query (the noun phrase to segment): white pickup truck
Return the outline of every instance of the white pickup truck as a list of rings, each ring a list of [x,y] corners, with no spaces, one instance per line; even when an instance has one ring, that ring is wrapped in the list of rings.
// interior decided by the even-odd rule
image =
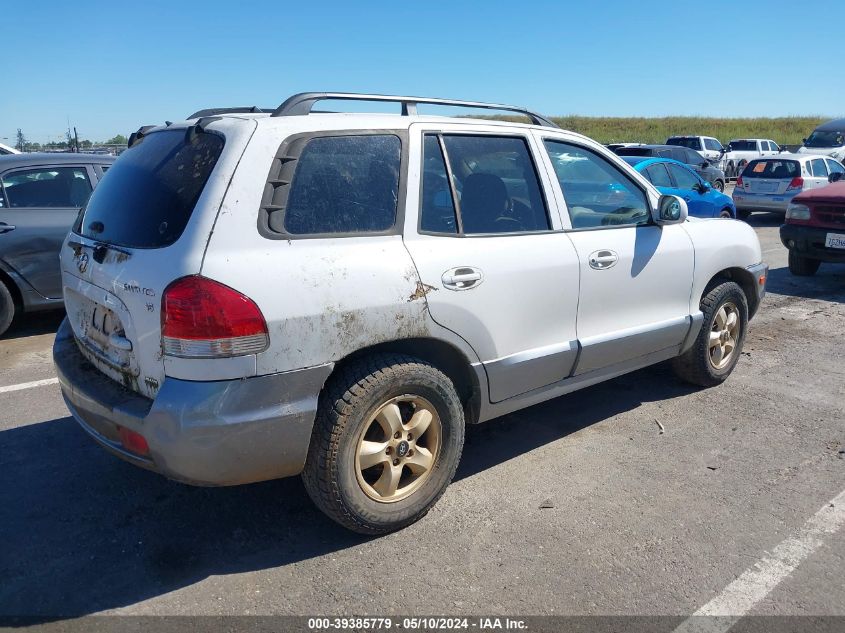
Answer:
[[[778,144],[769,139],[734,139],[729,142],[723,160],[725,175],[729,178],[734,178],[738,176],[749,162],[759,158],[776,155],[782,151]]]

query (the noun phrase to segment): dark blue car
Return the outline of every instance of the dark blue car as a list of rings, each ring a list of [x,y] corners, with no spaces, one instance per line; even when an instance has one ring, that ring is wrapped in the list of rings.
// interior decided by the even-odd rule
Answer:
[[[671,159],[626,156],[621,157],[655,185],[661,193],[682,197],[687,202],[689,215],[708,218],[715,217],[736,218],[736,208],[731,198],[714,189],[685,164]]]

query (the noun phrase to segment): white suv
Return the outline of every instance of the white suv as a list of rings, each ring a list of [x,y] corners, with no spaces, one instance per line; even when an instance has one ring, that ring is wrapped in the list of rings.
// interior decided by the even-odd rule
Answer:
[[[702,386],[724,381],[738,361],[748,323],[763,295],[767,271],[754,230],[739,221],[687,219],[683,199],[663,195],[613,153],[588,138],[559,129],[542,117],[513,107],[409,97],[308,92],[290,98],[271,114],[247,108],[205,111],[190,121],[140,129],[92,197],[61,251],[67,317],[56,338],[54,356],[63,393],[73,416],[94,439],[121,458],[179,480],[202,485],[240,484],[301,473],[310,496],[329,516],[351,529],[372,534],[402,528],[426,514],[455,474],[464,439],[463,428],[670,358],[682,378]],[[532,124],[417,115],[418,102],[522,112]],[[402,115],[311,113],[314,103],[328,98],[401,103]]]

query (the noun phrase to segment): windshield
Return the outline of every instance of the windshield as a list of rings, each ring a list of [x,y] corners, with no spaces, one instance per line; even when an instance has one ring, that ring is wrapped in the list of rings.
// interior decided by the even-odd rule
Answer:
[[[700,139],[697,137],[673,137],[668,139],[666,144],[686,147],[697,151],[702,149]]]
[[[818,148],[825,147],[837,147],[845,145],[845,134],[841,131],[819,131],[817,130],[812,133],[809,138],[806,138],[805,147],[814,147]]]
[[[151,133],[143,137],[124,152],[111,167],[92,195],[74,231],[86,237],[121,246],[141,248],[160,248],[173,243],[180,237],[191,216],[195,205],[221,153],[224,143],[222,136],[208,132],[191,133],[182,128]]]

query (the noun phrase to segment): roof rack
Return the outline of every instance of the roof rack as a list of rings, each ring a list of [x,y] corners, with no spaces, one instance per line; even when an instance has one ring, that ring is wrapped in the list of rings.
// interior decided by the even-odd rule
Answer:
[[[288,98],[277,108],[272,112],[271,117],[306,115],[310,113],[316,102],[326,100],[340,100],[401,103],[402,108],[401,112],[403,116],[417,115],[417,104],[424,104],[444,106],[453,106],[514,112],[527,116],[533,124],[548,127],[559,127],[544,116],[523,108],[509,105],[435,98],[373,94],[316,92],[305,92],[296,94]]]
[[[200,110],[188,116],[187,119],[199,118],[224,114],[249,113],[266,113],[273,112],[275,108],[260,108],[256,106],[246,106],[242,107],[234,107],[212,108]]]

